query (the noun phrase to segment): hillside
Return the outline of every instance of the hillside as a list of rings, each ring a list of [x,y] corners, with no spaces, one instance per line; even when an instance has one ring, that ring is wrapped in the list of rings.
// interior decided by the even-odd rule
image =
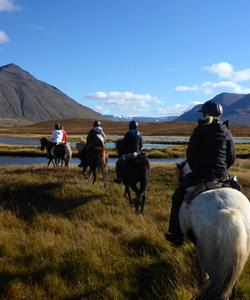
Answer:
[[[0,67],[0,119],[18,119],[33,122],[38,122],[59,119],[70,119],[74,118],[91,119],[104,119],[103,116],[88,108],[78,103],[66,95],[61,91],[55,87],[39,80],[38,80],[26,71],[14,64],[11,64]]]
[[[211,99],[222,105],[224,110],[223,119],[228,120],[233,124],[248,125],[250,124],[250,94],[242,94],[226,93],[222,93],[217,95]],[[202,116],[198,111],[202,105],[200,104],[195,106],[190,110],[182,114],[182,115],[175,119],[175,121],[195,121]]]

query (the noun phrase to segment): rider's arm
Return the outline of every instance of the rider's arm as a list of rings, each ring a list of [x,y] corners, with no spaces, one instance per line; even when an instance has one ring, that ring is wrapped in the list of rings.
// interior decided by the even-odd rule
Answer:
[[[190,140],[186,151],[186,155],[188,163],[191,169],[193,168],[193,164],[195,161],[197,157],[198,153],[198,149],[200,141],[200,136],[198,127],[196,127],[193,132],[190,138]]]
[[[227,168],[231,167],[234,163],[236,158],[236,151],[234,142],[230,131],[228,131],[228,136],[227,147],[226,156]]]
[[[143,146],[143,140],[141,136],[140,135],[139,146],[140,151],[141,150]]]

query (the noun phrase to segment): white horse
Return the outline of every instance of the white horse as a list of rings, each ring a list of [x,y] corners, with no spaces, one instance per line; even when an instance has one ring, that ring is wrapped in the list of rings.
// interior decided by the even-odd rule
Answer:
[[[250,249],[250,205],[249,201],[240,191],[226,187],[204,192],[196,196],[189,205],[183,201],[179,214],[180,225],[183,233],[187,236],[191,233],[194,235],[196,242],[196,250],[197,258],[203,281],[201,288],[194,299],[205,300],[218,299],[222,300],[233,299],[235,290],[235,285],[238,280],[249,255]],[[187,162],[183,170],[183,176],[187,171]]]

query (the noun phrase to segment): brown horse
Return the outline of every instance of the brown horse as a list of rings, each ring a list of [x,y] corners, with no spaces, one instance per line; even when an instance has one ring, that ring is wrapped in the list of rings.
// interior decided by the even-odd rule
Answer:
[[[95,183],[96,179],[96,170],[100,170],[102,174],[105,188],[107,187],[108,162],[108,153],[105,147],[94,147],[94,148],[88,151],[84,154],[83,165],[83,173],[84,177],[90,181],[91,181],[91,175],[93,175],[92,178],[92,183]],[[76,146],[78,153],[79,158],[86,144],[84,141],[80,141],[82,142],[76,143]],[[86,173],[88,167],[89,169],[88,174]]]
[[[48,139],[48,138],[44,137],[40,139],[41,147],[41,151],[47,150],[47,154],[48,162],[47,166],[49,167],[50,163],[52,162],[54,166],[54,167],[58,165],[57,161],[60,160],[63,164],[63,161],[65,165],[65,169],[68,170],[69,168],[69,162],[72,157],[72,152],[69,143],[62,143],[55,145]]]

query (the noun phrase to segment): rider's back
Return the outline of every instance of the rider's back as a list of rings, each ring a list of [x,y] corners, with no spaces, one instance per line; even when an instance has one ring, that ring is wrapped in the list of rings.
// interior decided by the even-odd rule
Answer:
[[[139,153],[142,147],[142,138],[140,134],[137,130],[131,131],[133,130],[129,130],[125,135],[123,139],[123,149],[125,154]]]
[[[189,145],[187,149],[187,159],[190,166],[192,170],[193,176],[198,180],[210,180],[222,178],[226,178],[228,175],[227,169],[234,163],[235,157],[235,149],[234,144],[231,133],[228,129],[223,123],[219,121],[215,121],[210,124],[206,124],[203,122],[199,122],[199,125],[195,128],[193,133],[190,139]]]

